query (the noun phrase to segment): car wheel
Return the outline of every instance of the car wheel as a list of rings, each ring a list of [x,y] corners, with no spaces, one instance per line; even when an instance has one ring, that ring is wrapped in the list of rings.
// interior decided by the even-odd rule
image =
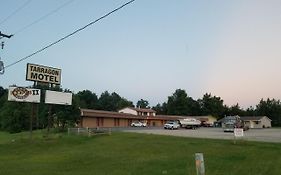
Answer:
[[[173,130],[174,129],[172,125],[171,130]]]

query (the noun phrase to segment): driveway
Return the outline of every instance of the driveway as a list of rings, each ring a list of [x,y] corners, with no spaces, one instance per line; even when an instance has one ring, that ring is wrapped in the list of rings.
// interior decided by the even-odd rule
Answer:
[[[223,132],[222,128],[205,128],[203,127],[196,130],[187,129],[171,130],[165,130],[162,128],[153,129],[147,128],[135,130],[124,130],[127,132],[145,133],[150,134],[168,135],[186,137],[200,138],[221,139],[234,139],[234,134],[230,132]],[[281,129],[269,128],[265,129],[251,129],[247,131],[244,131],[244,135],[243,139],[246,140],[252,141],[271,142],[281,143]]]

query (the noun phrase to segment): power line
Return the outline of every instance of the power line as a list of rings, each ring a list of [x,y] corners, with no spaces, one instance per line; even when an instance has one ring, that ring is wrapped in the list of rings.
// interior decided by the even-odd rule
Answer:
[[[7,20],[13,16],[21,10],[33,0],[27,0],[26,2],[14,11],[8,16],[0,22],[0,25],[7,21]]]
[[[31,57],[37,54],[54,45],[60,42],[77,33],[92,25],[101,20],[107,17],[117,11],[121,9],[126,6],[135,1],[136,0],[131,0],[117,8],[113,10],[99,18],[91,22],[83,27],[78,29],[71,33],[56,41],[38,50],[27,56],[22,58],[15,62],[6,66],[5,65],[5,69],[14,65]]]
[[[70,0],[66,2],[61,5],[55,9],[44,15],[34,21],[29,24],[28,24],[25,26],[16,31],[14,34],[15,35],[29,28],[39,22],[43,20],[53,14],[59,11],[59,10],[73,2],[75,0]]]

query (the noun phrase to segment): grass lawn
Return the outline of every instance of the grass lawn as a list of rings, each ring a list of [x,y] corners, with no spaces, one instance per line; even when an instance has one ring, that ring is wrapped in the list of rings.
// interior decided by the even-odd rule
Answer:
[[[275,143],[265,143],[240,141],[234,145],[232,141],[185,138],[179,137],[152,135],[129,133],[115,132],[110,135],[103,135],[90,137],[82,136],[70,136],[63,134],[52,134],[49,139],[43,138],[41,131],[33,134],[33,141],[28,140],[28,133],[10,134],[0,132],[0,175],[70,175],[159,175],[163,174],[184,175],[196,175],[195,166],[194,155],[197,151],[204,153],[206,175],[281,175],[281,144]]]

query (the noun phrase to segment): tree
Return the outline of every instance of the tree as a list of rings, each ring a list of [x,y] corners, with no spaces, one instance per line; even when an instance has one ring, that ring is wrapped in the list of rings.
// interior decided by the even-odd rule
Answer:
[[[134,107],[133,102],[131,101],[126,100],[128,99],[122,98],[117,102],[117,108],[118,110],[126,107]]]
[[[238,103],[236,105],[230,106],[232,107],[225,109],[227,110],[226,115],[235,116],[236,115],[241,116],[245,116],[245,111],[242,109],[241,108]]]
[[[211,94],[205,93],[207,94],[204,94],[203,98],[198,100],[202,113],[202,115],[211,115],[218,118],[223,116],[224,110],[225,109],[223,104],[223,100],[219,97],[213,96]]]
[[[5,105],[4,104],[7,100],[8,96],[7,98],[8,92],[9,91],[0,86],[0,110],[1,112],[1,108]]]
[[[73,96],[76,96],[78,105],[80,108],[93,109],[97,109],[98,107],[98,99],[97,95],[89,90],[82,90],[84,91],[80,91],[75,95]]]
[[[7,90],[5,90],[1,85],[0,88],[0,98],[4,95],[6,94]]]
[[[103,92],[98,100],[98,109],[103,110],[112,111],[116,111],[122,108],[127,107],[131,107],[133,106],[133,102],[127,100],[127,99],[120,97],[120,95],[114,92],[110,94],[108,91],[104,91],[106,92]]]
[[[136,107],[143,108],[149,108],[148,104],[149,106],[149,102],[147,100],[141,99],[142,100],[137,101]]]
[[[114,111],[116,110],[114,106],[114,103],[110,94],[108,91],[106,91],[102,93],[99,99],[98,98],[99,109],[104,110],[110,111]],[[115,97],[116,99],[116,96]]]
[[[196,115],[200,113],[200,107],[198,102],[189,97],[185,91],[186,90],[178,89],[173,93],[173,95],[168,97],[167,108],[167,114],[176,115]]]
[[[261,99],[259,104],[256,107],[256,111],[257,115],[261,116],[265,116],[269,117],[272,121],[272,125],[275,126],[281,126],[281,105],[280,100],[270,99],[268,98],[266,101],[262,99]]]
[[[1,128],[2,129],[7,131],[11,133],[15,133],[20,132],[26,130],[28,130],[29,126],[29,120],[31,113],[30,106],[32,106],[28,103],[8,102],[4,104],[3,108],[1,108],[0,116]]]
[[[167,103],[164,102],[161,106],[159,103],[155,106],[151,108],[156,111],[157,114],[166,115],[167,113]]]
[[[253,106],[251,106],[248,108],[247,109],[245,112],[245,116],[256,116],[256,111]]]
[[[78,101],[79,103],[79,97],[73,94],[72,97],[72,105],[55,105],[51,115],[52,115],[54,124],[58,127],[60,131],[64,131],[67,125],[69,127],[74,127],[77,122],[78,122],[80,116],[79,106]],[[69,89],[65,89],[64,92],[71,93],[72,93]]]

